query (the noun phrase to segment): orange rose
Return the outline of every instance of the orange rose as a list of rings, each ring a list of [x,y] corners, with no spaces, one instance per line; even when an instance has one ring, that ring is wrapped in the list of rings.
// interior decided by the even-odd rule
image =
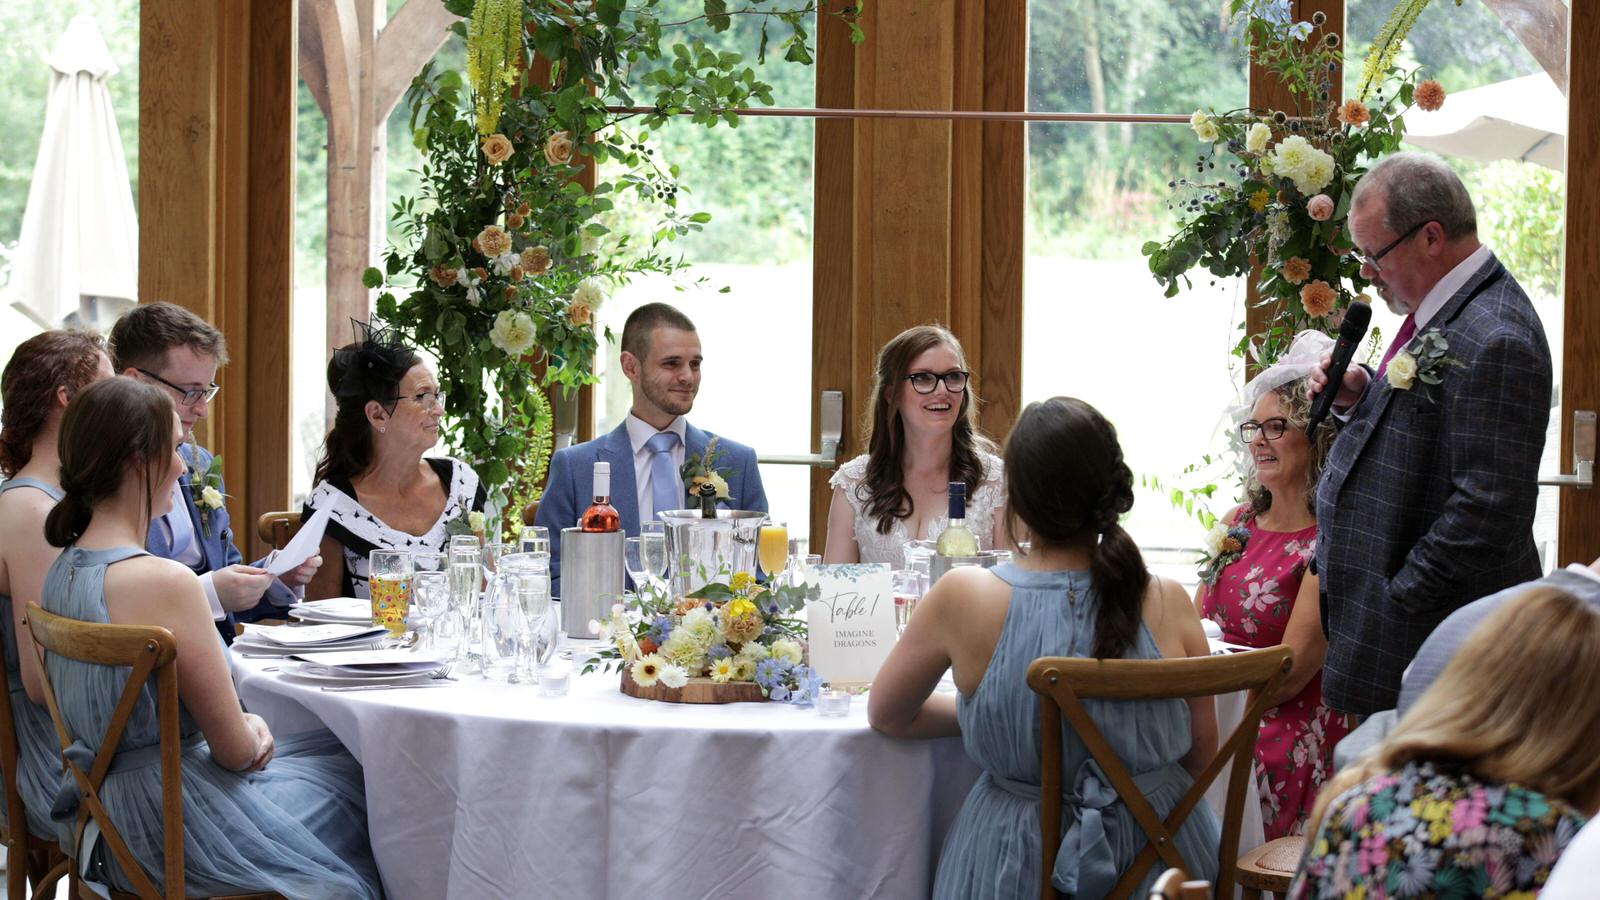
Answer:
[[[1292,284],[1300,284],[1308,278],[1310,273],[1310,265],[1308,261],[1299,257],[1293,257],[1283,262],[1281,270],[1284,279]]]
[[[475,267],[471,269],[474,278],[480,281],[487,278],[488,274],[486,269],[483,267]]]
[[[457,281],[457,270],[441,265],[432,268],[429,272],[429,278],[442,288],[449,288],[455,285]]]
[[[1424,111],[1436,111],[1441,107],[1446,95],[1443,86],[1436,80],[1429,79],[1420,83],[1414,90],[1413,99],[1416,105]]]
[[[476,239],[477,249],[487,257],[495,258],[511,250],[512,243],[510,235],[498,226],[488,225],[480,232]]]
[[[564,166],[570,163],[573,152],[573,143],[566,130],[553,132],[548,138],[543,149],[544,156],[549,164],[553,166]]]
[[[1308,315],[1315,317],[1326,316],[1332,311],[1337,298],[1335,291],[1325,281],[1317,280],[1306,285],[1301,289],[1300,296],[1301,302]]]
[[[526,217],[531,214],[531,208],[529,204],[523,201],[516,209],[515,212],[519,215]]]
[[[540,275],[549,270],[552,264],[547,248],[543,246],[535,246],[522,250],[520,260],[521,264],[527,273],[535,276]]]
[[[589,324],[592,320],[592,310],[587,306],[575,304],[568,308],[568,316],[569,320],[572,324],[581,326]]]
[[[506,160],[512,155],[513,147],[511,142],[505,135],[497,133],[485,138],[481,146],[481,151],[490,165],[498,165]]]
[[[1370,120],[1370,114],[1366,106],[1357,99],[1349,99],[1339,108],[1338,117],[1343,124],[1353,127],[1359,127],[1367,124]]]
[[[511,280],[516,281],[520,281],[526,277],[526,273],[523,267],[519,264],[513,266],[510,273]]]
[[[514,212],[507,216],[506,227],[513,231],[520,230],[525,223],[524,217]]]
[[[646,655],[654,653],[659,649],[652,639],[646,637],[638,640],[638,645],[641,653]]]

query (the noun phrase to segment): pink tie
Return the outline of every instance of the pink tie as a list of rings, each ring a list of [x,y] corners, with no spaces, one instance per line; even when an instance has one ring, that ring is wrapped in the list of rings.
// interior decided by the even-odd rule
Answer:
[[[1413,315],[1407,315],[1385,354],[1377,371],[1377,379],[1383,379],[1387,365],[1392,358],[1410,341],[1415,332],[1415,324]]]

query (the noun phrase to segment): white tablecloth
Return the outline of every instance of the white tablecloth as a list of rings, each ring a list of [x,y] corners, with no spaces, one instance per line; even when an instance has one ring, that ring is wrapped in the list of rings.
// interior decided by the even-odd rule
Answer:
[[[867,727],[864,698],[856,698],[848,718],[822,718],[815,710],[774,703],[692,706],[643,701],[620,694],[616,675],[575,678],[571,696],[546,699],[532,687],[497,684],[469,676],[446,688],[331,693],[260,671],[275,662],[234,656],[234,677],[244,704],[283,735],[327,725],[365,766],[370,837],[388,896],[398,898],[735,896],[785,898],[927,897],[943,836],[978,773],[957,740],[909,741],[886,738]]]
[[[774,703],[693,706],[635,700],[618,692],[616,675],[578,676],[568,697],[546,698],[530,687],[499,684],[470,676],[446,687],[334,693],[263,671],[277,661],[233,656],[233,675],[244,704],[281,735],[328,726],[364,765],[370,837],[388,896],[394,898],[489,897],[604,897],[669,896],[752,896],[787,898],[927,897],[943,837],[978,773],[957,739],[914,741],[889,739],[868,728],[865,698],[855,698],[848,718],[822,718],[815,710]],[[1250,779],[1240,853],[1262,843],[1256,786]],[[1243,694],[1219,698],[1219,731],[1226,735],[1242,713]],[[1220,818],[1226,788],[1226,769],[1206,798]]]

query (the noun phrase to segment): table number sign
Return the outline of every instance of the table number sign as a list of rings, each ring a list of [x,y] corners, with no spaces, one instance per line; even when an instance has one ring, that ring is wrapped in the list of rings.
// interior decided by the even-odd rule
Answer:
[[[888,564],[827,564],[811,567],[806,580],[820,587],[820,596],[807,604],[811,666],[827,681],[835,686],[871,683],[898,637],[893,600],[891,568]]]

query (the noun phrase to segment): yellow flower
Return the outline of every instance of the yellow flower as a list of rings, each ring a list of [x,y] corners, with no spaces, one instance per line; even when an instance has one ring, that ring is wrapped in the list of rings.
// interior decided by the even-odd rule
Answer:
[[[633,663],[630,673],[633,680],[639,687],[651,687],[658,683],[662,670],[667,663],[657,654],[650,654],[641,657]]]
[[[1271,199],[1271,195],[1266,189],[1260,189],[1251,194],[1249,200],[1249,205],[1252,211],[1257,212],[1261,212],[1266,206]]]
[[[510,251],[512,245],[511,236],[497,225],[488,225],[480,232],[476,239],[478,249],[487,257],[492,259]]]
[[[704,475],[698,475],[693,477],[689,486],[689,492],[692,496],[697,494],[697,490],[700,484],[708,482],[714,486],[716,499],[729,499],[729,487],[725,479],[719,474],[714,472]]]
[[[749,611],[730,615],[724,608],[721,622],[723,634],[730,643],[751,643],[760,635],[764,625],[763,619],[748,600],[736,600],[735,603],[744,603],[750,607]]]
[[[737,597],[727,603],[723,610],[724,614],[730,616],[738,616],[758,612],[757,608],[754,603],[749,600],[742,597]],[[742,575],[748,575],[748,573],[738,573]]]
[[[755,584],[755,578],[751,573],[742,571],[734,573],[729,582],[730,589],[737,593],[742,593],[750,587]]]
[[[715,683],[727,683],[733,680],[736,667],[734,658],[730,656],[713,661],[710,665],[710,676]]]
[[[1417,361],[1409,352],[1400,351],[1391,358],[1386,369],[1385,375],[1386,379],[1393,388],[1401,390],[1408,390],[1412,387],[1417,374]]]
[[[490,165],[498,165],[510,157],[513,151],[513,146],[510,140],[503,134],[495,133],[484,139],[481,145],[481,151]]]

